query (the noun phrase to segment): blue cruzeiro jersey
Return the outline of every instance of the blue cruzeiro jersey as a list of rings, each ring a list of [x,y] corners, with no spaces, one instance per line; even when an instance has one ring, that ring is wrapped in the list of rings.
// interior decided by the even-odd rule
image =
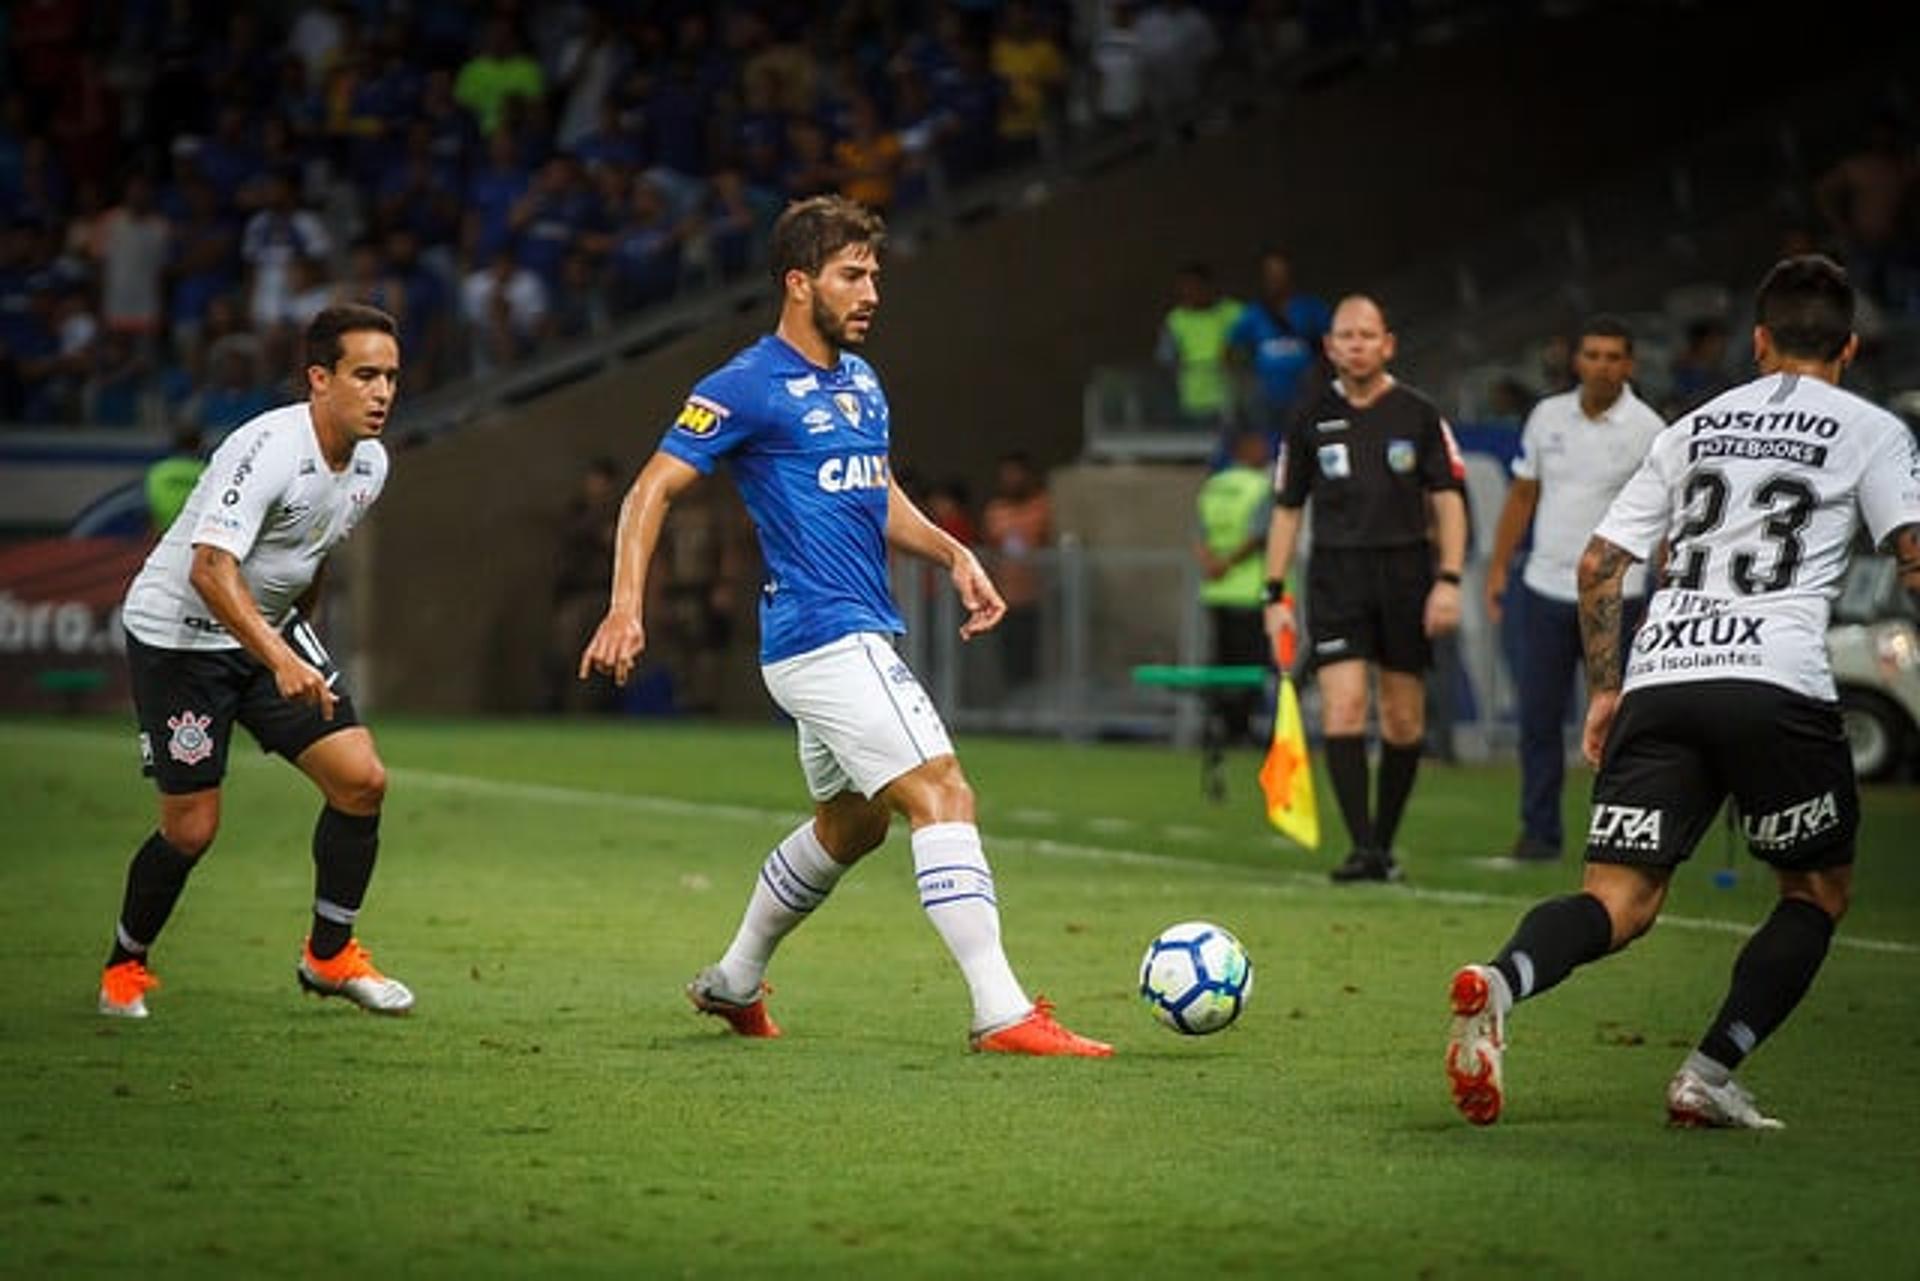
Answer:
[[[888,404],[874,371],[864,359],[845,352],[832,370],[817,367],[779,337],[768,334],[698,383],[659,448],[706,474],[722,459],[728,460],[756,530],[767,572],[760,605],[762,663],[776,662],[859,631],[898,633],[906,630],[891,597],[885,536],[890,488]]]

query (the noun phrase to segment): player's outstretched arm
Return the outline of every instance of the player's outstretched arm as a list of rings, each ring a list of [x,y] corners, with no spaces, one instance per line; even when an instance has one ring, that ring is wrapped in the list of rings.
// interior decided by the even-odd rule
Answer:
[[[284,699],[313,703],[329,721],[337,700],[321,672],[301,658],[263,617],[240,571],[238,560],[229,551],[206,544],[195,544],[188,580],[215,618],[238,643],[273,672],[277,689]]]
[[[577,676],[583,681],[596,671],[609,673],[617,684],[625,685],[645,647],[643,612],[648,568],[671,504],[700,478],[700,472],[690,464],[663,452],[656,452],[640,471],[623,502],[616,532],[614,565],[609,608],[581,656]]]
[[[1578,567],[1579,615],[1585,660],[1589,704],[1583,735],[1583,754],[1591,764],[1598,765],[1620,696],[1622,677],[1622,598],[1625,575],[1636,559],[1632,554],[1597,535],[1589,540]]]
[[[1003,618],[1007,607],[997,588],[970,549],[929,520],[896,483],[890,480],[886,537],[890,546],[948,569],[955,589],[968,613],[959,630],[963,640],[989,630]]]

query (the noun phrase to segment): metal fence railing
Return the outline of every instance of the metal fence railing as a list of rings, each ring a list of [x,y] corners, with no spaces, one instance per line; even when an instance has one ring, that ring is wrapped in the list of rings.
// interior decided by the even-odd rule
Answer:
[[[1204,712],[1195,695],[1135,685],[1131,671],[1140,664],[1204,664],[1210,651],[1208,621],[1198,599],[1200,576],[1190,556],[1173,549],[1092,548],[1070,539],[1015,563],[987,561],[988,570],[1021,601],[999,629],[967,643],[957,636],[962,612],[945,576],[915,563],[896,565],[893,587],[909,629],[901,649],[950,724],[958,730],[1049,735],[1072,739],[1159,739],[1190,746],[1199,741]],[[1481,605],[1484,563],[1470,563],[1463,594],[1466,614],[1459,636],[1442,647],[1431,684],[1429,741],[1441,752],[1479,760],[1509,750],[1513,742],[1514,689],[1500,635]],[[1317,697],[1310,682],[1301,690],[1310,732],[1317,734]]]

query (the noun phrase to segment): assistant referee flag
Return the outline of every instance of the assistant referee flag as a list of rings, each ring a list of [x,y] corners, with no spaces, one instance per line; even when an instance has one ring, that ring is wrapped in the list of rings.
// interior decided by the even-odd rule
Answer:
[[[1275,829],[1308,849],[1318,849],[1320,836],[1315,789],[1297,694],[1290,676],[1294,655],[1294,635],[1290,629],[1277,639],[1278,689],[1270,748],[1259,774],[1268,820]]]

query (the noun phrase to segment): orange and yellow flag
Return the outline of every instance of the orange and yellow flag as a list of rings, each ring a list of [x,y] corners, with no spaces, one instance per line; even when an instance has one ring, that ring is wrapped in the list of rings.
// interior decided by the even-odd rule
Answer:
[[[1279,682],[1270,748],[1258,777],[1264,796],[1268,820],[1275,829],[1309,849],[1318,849],[1320,836],[1315,789],[1297,694],[1291,679],[1293,637],[1290,632],[1279,637]]]

